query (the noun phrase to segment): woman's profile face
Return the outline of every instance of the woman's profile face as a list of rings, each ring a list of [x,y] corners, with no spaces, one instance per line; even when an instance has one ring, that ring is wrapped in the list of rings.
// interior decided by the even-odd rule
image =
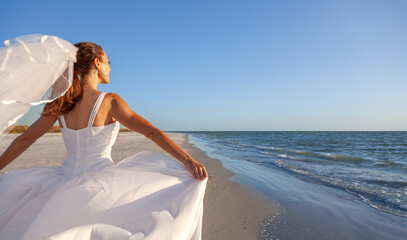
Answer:
[[[101,64],[100,67],[99,76],[101,80],[101,83],[109,83],[110,81],[109,75],[111,70],[108,57],[107,56],[105,52],[103,50],[103,54],[100,60]]]

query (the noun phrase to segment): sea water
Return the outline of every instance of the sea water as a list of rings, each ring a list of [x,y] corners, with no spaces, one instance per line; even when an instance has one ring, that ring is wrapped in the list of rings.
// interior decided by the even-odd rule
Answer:
[[[321,186],[338,190],[354,196],[354,200],[359,201],[371,207],[373,211],[385,212],[401,218],[402,222],[394,220],[401,224],[399,229],[403,229],[402,225],[407,216],[407,132],[280,132],[258,131],[223,131],[221,132],[188,132],[189,141],[208,153],[212,157],[220,159],[224,166],[236,174],[241,181],[248,179],[257,179],[251,184],[258,184],[254,188],[267,195],[267,185],[271,186],[272,179],[264,176],[279,172],[290,176],[309,185]]]
[[[207,147],[212,148],[213,153],[227,157],[236,161],[246,161],[265,168],[271,168],[288,172],[304,181],[308,181],[318,184],[322,184],[343,189],[360,197],[361,200],[378,209],[407,217],[407,132],[196,132],[191,134],[191,137],[204,142]]]

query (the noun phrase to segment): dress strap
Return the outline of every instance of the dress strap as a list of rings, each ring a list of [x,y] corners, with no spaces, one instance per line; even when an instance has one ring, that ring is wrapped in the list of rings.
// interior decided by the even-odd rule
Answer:
[[[103,100],[106,93],[107,92],[102,92],[97,99],[94,106],[93,107],[88,123],[88,127],[90,127],[92,126],[97,113],[100,106]]]
[[[65,122],[64,115],[60,115],[60,119],[62,127],[65,128],[66,128],[66,123]]]

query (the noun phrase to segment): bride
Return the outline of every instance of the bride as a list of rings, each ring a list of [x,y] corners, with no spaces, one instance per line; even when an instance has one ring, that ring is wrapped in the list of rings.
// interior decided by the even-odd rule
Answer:
[[[201,239],[203,200],[208,174],[205,167],[177,146],[167,135],[130,109],[124,100],[117,94],[97,91],[98,85],[109,83],[110,63],[105,51],[98,44],[87,42],[81,42],[74,45],[77,49],[72,84],[65,94],[46,104],[39,119],[25,132],[15,139],[0,157],[0,170],[14,160],[58,121],[67,150],[67,156],[61,167],[45,167],[21,169],[9,172],[0,177],[0,239]],[[110,153],[120,128],[119,122],[126,127],[147,137],[179,161],[174,160],[155,152],[143,151],[126,158],[114,166]]]

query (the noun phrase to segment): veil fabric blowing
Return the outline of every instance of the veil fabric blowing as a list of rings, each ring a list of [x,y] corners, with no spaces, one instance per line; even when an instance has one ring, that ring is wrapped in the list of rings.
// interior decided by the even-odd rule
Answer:
[[[4,41],[5,47],[0,47],[0,141],[11,130],[15,123],[19,120],[30,110],[32,106],[50,102],[65,94],[72,84],[73,78],[73,68],[76,58],[77,48],[69,42],[58,37],[54,36],[39,34],[31,34],[18,37]]]

